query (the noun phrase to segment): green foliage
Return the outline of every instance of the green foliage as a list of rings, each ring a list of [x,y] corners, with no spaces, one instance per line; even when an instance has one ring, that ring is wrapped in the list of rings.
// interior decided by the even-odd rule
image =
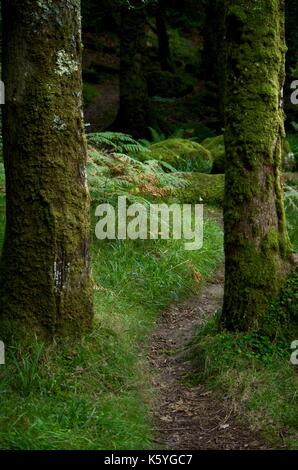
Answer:
[[[37,343],[30,346],[28,351],[7,347],[6,365],[0,368],[1,421],[0,434],[0,448],[17,450],[56,449],[112,450],[149,449],[154,446],[150,410],[154,396],[144,344],[154,328],[158,312],[170,304],[197,291],[201,287],[192,275],[195,267],[205,278],[223,258],[222,240],[224,235],[214,222],[207,221],[205,225],[205,242],[202,250],[190,252],[185,250],[183,242],[170,240],[113,242],[94,240],[92,251],[95,301],[95,320],[93,332],[77,342],[67,339],[61,343],[44,346]]]
[[[153,199],[159,199],[168,195],[176,188],[181,188],[186,186],[182,177],[172,173],[172,168],[164,163],[153,160],[148,160],[143,163],[125,154],[103,152],[90,147],[87,168],[91,197],[94,202],[108,202],[113,203],[119,195],[125,196],[131,201],[137,201],[146,202]],[[167,167],[165,172],[164,166]]]
[[[126,134],[117,132],[107,132],[101,132],[88,134],[87,137],[89,142],[101,150],[105,150],[112,151],[118,153],[125,153],[128,155],[132,156],[139,153],[146,153],[147,151],[146,147],[134,139],[130,136]]]
[[[184,172],[186,173],[177,173],[187,184],[185,188],[174,188],[173,193],[180,202],[196,204],[201,201],[205,204],[218,206],[222,206],[224,197],[224,174],[212,175],[195,172],[191,173]]]
[[[262,326],[262,331],[264,332],[272,338],[277,338],[280,342],[286,338],[288,343],[296,334],[298,338],[298,312],[297,308],[298,304],[298,268],[296,268],[287,279],[278,298],[274,301],[268,310]]]
[[[217,312],[205,325],[197,330],[189,346],[189,353],[194,363],[196,370],[195,374],[189,378],[194,382],[204,382],[219,394],[224,393],[226,398],[233,401],[235,407],[241,407],[242,411],[251,422],[254,428],[260,429],[273,444],[284,444],[286,448],[298,449],[297,431],[298,407],[296,396],[298,381],[295,366],[290,364],[291,351],[290,346],[293,340],[298,338],[298,317],[297,313],[298,297],[298,268],[286,280],[279,296],[269,309],[263,324],[258,331],[251,331],[247,333],[232,333],[222,329],[221,320],[221,312]]]
[[[213,137],[209,137],[202,141],[201,144],[204,147],[211,153],[213,161],[212,173],[224,173],[225,153],[225,149],[224,136],[222,135]],[[283,151],[283,165],[286,171],[291,171],[295,169],[295,158],[296,160],[296,167],[298,160],[298,138],[294,134],[290,134],[284,142]]]
[[[148,148],[152,144],[159,143],[165,141],[167,138],[164,133],[160,132],[152,127],[148,127],[149,131],[150,131],[151,137],[150,141],[146,139],[140,139],[140,142]],[[170,138],[178,137],[179,138],[183,138],[183,137],[185,130],[181,128],[178,128],[171,134]]]
[[[164,133],[159,132],[155,129],[151,127],[147,128],[149,129],[151,136],[151,141],[144,141],[148,144],[149,142],[149,146],[152,143],[157,143],[166,140],[166,137]]]
[[[204,382],[221,397],[224,393],[225,398],[233,403],[234,407],[248,420],[253,428],[261,431],[274,447],[282,445],[289,449],[298,449],[297,430],[298,410],[296,396],[298,380],[294,367],[289,362],[291,351],[289,345],[270,342],[267,337],[259,337],[254,335],[234,334],[224,332],[215,334],[210,333],[201,338],[197,337],[192,347],[192,351],[197,368],[197,372],[195,377],[197,382]]]
[[[93,240],[92,249],[95,317],[93,332],[85,336],[78,342],[65,338],[63,342],[44,345],[37,342],[21,348],[16,344],[6,350],[6,365],[0,368],[1,421],[0,432],[0,448],[17,450],[56,449],[149,449],[153,447],[152,424],[150,415],[153,393],[144,343],[155,326],[157,314],[171,303],[198,291],[201,284],[193,275],[194,269],[205,278],[214,270],[223,257],[223,233],[216,223],[207,220],[205,224],[203,249],[196,251],[186,251],[183,240],[130,241],[104,241]],[[102,146],[101,139],[96,140],[97,148],[89,148],[88,173],[93,201],[113,202],[118,195],[126,194],[133,198],[144,200],[143,192],[147,191],[148,197],[161,197],[156,189],[177,188],[184,184],[180,176],[164,171],[157,161],[142,163],[124,154],[114,153],[128,140],[105,134],[103,138],[105,150],[99,150]],[[4,182],[3,164],[0,164],[0,190]],[[0,234],[3,229],[4,218],[0,219]]]
[[[196,204],[200,202],[218,206],[222,206],[224,189],[224,175],[211,175],[200,173],[176,172],[174,168],[164,162],[152,160],[141,162],[122,154],[106,153],[90,148],[87,167],[90,191],[93,203],[107,202],[115,204],[119,195],[126,196],[129,202],[141,202],[147,204],[151,202],[164,201]]]
[[[196,372],[186,379],[196,383],[205,383],[221,397],[224,393],[225,399],[230,400],[235,408],[241,410],[241,415],[246,417],[253,428],[261,431],[273,446],[281,445],[290,449],[298,449],[297,429],[298,411],[296,396],[298,378],[294,366],[290,364],[290,344],[298,336],[298,328],[291,330],[291,335],[281,333],[277,336],[270,337],[262,332],[253,331],[249,333],[231,333],[220,329],[220,314],[218,313],[202,328],[198,330],[191,342],[189,352],[195,366]],[[297,272],[285,288],[280,299],[280,308],[284,310],[286,300],[290,304],[291,299],[297,303]],[[296,291],[294,299],[292,289]]]
[[[186,139],[176,138],[170,138],[164,141],[154,144],[150,146],[150,154],[151,158],[155,158],[156,160],[160,160],[169,164],[181,171],[195,171],[203,173],[210,173],[212,166],[212,160],[210,152],[196,142]]]
[[[29,395],[34,388],[38,387],[40,379],[39,372],[39,365],[44,349],[44,345],[40,343],[36,343],[33,348],[29,351],[24,352],[21,350],[17,350],[17,355],[13,357],[13,362],[15,366],[16,372],[15,377],[17,389],[21,391],[25,395]]]
[[[113,302],[117,299],[119,314],[137,315],[141,334],[144,315],[141,313],[144,307],[152,312],[156,312],[167,307],[172,302],[194,293],[201,287],[193,277],[193,268],[199,271],[204,278],[214,269],[223,255],[222,247],[223,235],[217,224],[207,220],[205,224],[204,244],[201,250],[188,252],[184,247],[183,240],[129,241],[123,242],[119,241],[103,244],[99,241],[94,241],[94,250],[96,257],[94,272],[99,289],[96,294],[99,302],[98,311],[102,312],[108,309],[107,314],[118,307]],[[106,268],[100,267],[102,262]],[[111,290],[115,294],[110,296]],[[99,286],[105,286],[104,290]]]
[[[149,127],[149,130],[151,134],[151,143],[157,143],[166,140],[166,138],[165,134],[159,132],[155,129],[151,127]]]
[[[232,369],[236,362],[249,361],[260,363],[264,365],[268,364],[278,357],[283,359],[286,354],[289,359],[289,343],[283,339],[277,342],[271,340],[268,336],[260,334],[259,332],[241,333],[233,334],[229,332],[220,330],[220,315],[217,313],[213,319],[208,322],[205,326],[198,330],[191,342],[190,348],[193,359],[199,368],[198,369],[201,373],[201,380],[205,380],[212,376],[215,377],[220,371],[220,362],[228,370],[229,359],[231,361],[230,365]],[[209,350],[209,342],[213,344],[212,350]],[[206,350],[203,349],[206,345]]]

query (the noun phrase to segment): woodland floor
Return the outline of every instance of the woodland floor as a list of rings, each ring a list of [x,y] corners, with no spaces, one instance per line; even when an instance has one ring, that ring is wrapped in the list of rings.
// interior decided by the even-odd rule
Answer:
[[[158,324],[152,340],[150,357],[152,366],[155,371],[154,385],[158,392],[154,417],[156,437],[155,442],[158,447],[179,450],[249,450],[260,449],[265,450],[269,448],[260,435],[252,431],[239,415],[234,405],[226,397],[218,398],[202,384],[193,386],[185,380],[186,375],[194,372],[192,364],[185,353],[186,348],[196,328],[208,319],[222,305],[224,276],[221,268],[205,286],[198,296],[179,305],[174,306],[164,312]]]

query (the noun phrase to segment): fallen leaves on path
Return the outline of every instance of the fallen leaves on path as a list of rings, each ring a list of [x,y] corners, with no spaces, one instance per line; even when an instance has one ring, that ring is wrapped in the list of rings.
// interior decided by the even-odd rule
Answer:
[[[239,409],[226,397],[219,399],[203,385],[192,386],[184,383],[183,378],[192,371],[192,365],[184,354],[185,348],[192,336],[194,329],[201,324],[217,310],[222,306],[223,290],[223,273],[221,269],[212,281],[203,288],[199,296],[180,305],[175,305],[164,313],[158,324],[152,341],[150,358],[154,374],[154,384],[159,393],[154,414],[156,437],[156,443],[160,447],[176,450],[229,450],[268,449],[262,439],[245,424],[239,417]],[[201,273],[193,271],[193,275],[200,283]]]

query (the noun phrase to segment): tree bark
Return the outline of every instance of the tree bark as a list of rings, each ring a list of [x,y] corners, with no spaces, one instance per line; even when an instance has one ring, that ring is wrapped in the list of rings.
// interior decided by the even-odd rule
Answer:
[[[86,147],[82,115],[81,46],[80,0],[58,0],[51,2],[40,0],[6,0],[2,2],[3,27],[3,73],[6,86],[6,104],[4,108],[3,131],[4,156],[6,176],[7,221],[4,245],[0,268],[0,336],[36,334],[49,335],[78,333],[90,328],[92,321],[92,286],[90,274],[89,243],[90,234],[89,203],[86,169]]]
[[[136,138],[143,137],[148,123],[148,89],[143,66],[145,43],[145,30],[146,18],[143,3],[139,0],[135,0],[131,9],[126,6],[121,7],[120,40],[120,104],[119,111],[114,127],[122,131],[131,134]]]
[[[281,151],[284,135],[284,117],[282,99],[282,91],[285,75],[284,0],[261,0],[250,2],[246,0],[226,0],[227,78],[225,112],[226,176],[224,214],[225,230],[226,275],[223,314],[223,323],[230,330],[247,330],[260,327],[271,302],[277,296],[286,273],[287,263],[290,247],[287,233],[280,175]]]
[[[165,6],[163,0],[159,0],[157,5],[156,16],[156,28],[158,40],[158,46],[159,58],[161,70],[168,71],[173,71],[173,67],[171,63],[171,56],[169,36],[167,30],[166,11]]]

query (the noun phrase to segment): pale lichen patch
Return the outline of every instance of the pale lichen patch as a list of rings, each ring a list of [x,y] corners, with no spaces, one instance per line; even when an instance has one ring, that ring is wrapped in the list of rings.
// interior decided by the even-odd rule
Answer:
[[[57,56],[55,73],[60,76],[66,75],[70,75],[75,72],[79,70],[79,65],[76,60],[63,49],[59,51],[58,50]]]
[[[52,7],[53,1],[51,0],[46,0],[48,1],[42,0],[38,0],[37,3],[38,7],[42,8],[43,9],[48,9],[51,5]]]
[[[63,121],[58,115],[54,115],[53,121],[54,127],[57,130],[61,131],[65,130],[67,126],[66,125]]]

